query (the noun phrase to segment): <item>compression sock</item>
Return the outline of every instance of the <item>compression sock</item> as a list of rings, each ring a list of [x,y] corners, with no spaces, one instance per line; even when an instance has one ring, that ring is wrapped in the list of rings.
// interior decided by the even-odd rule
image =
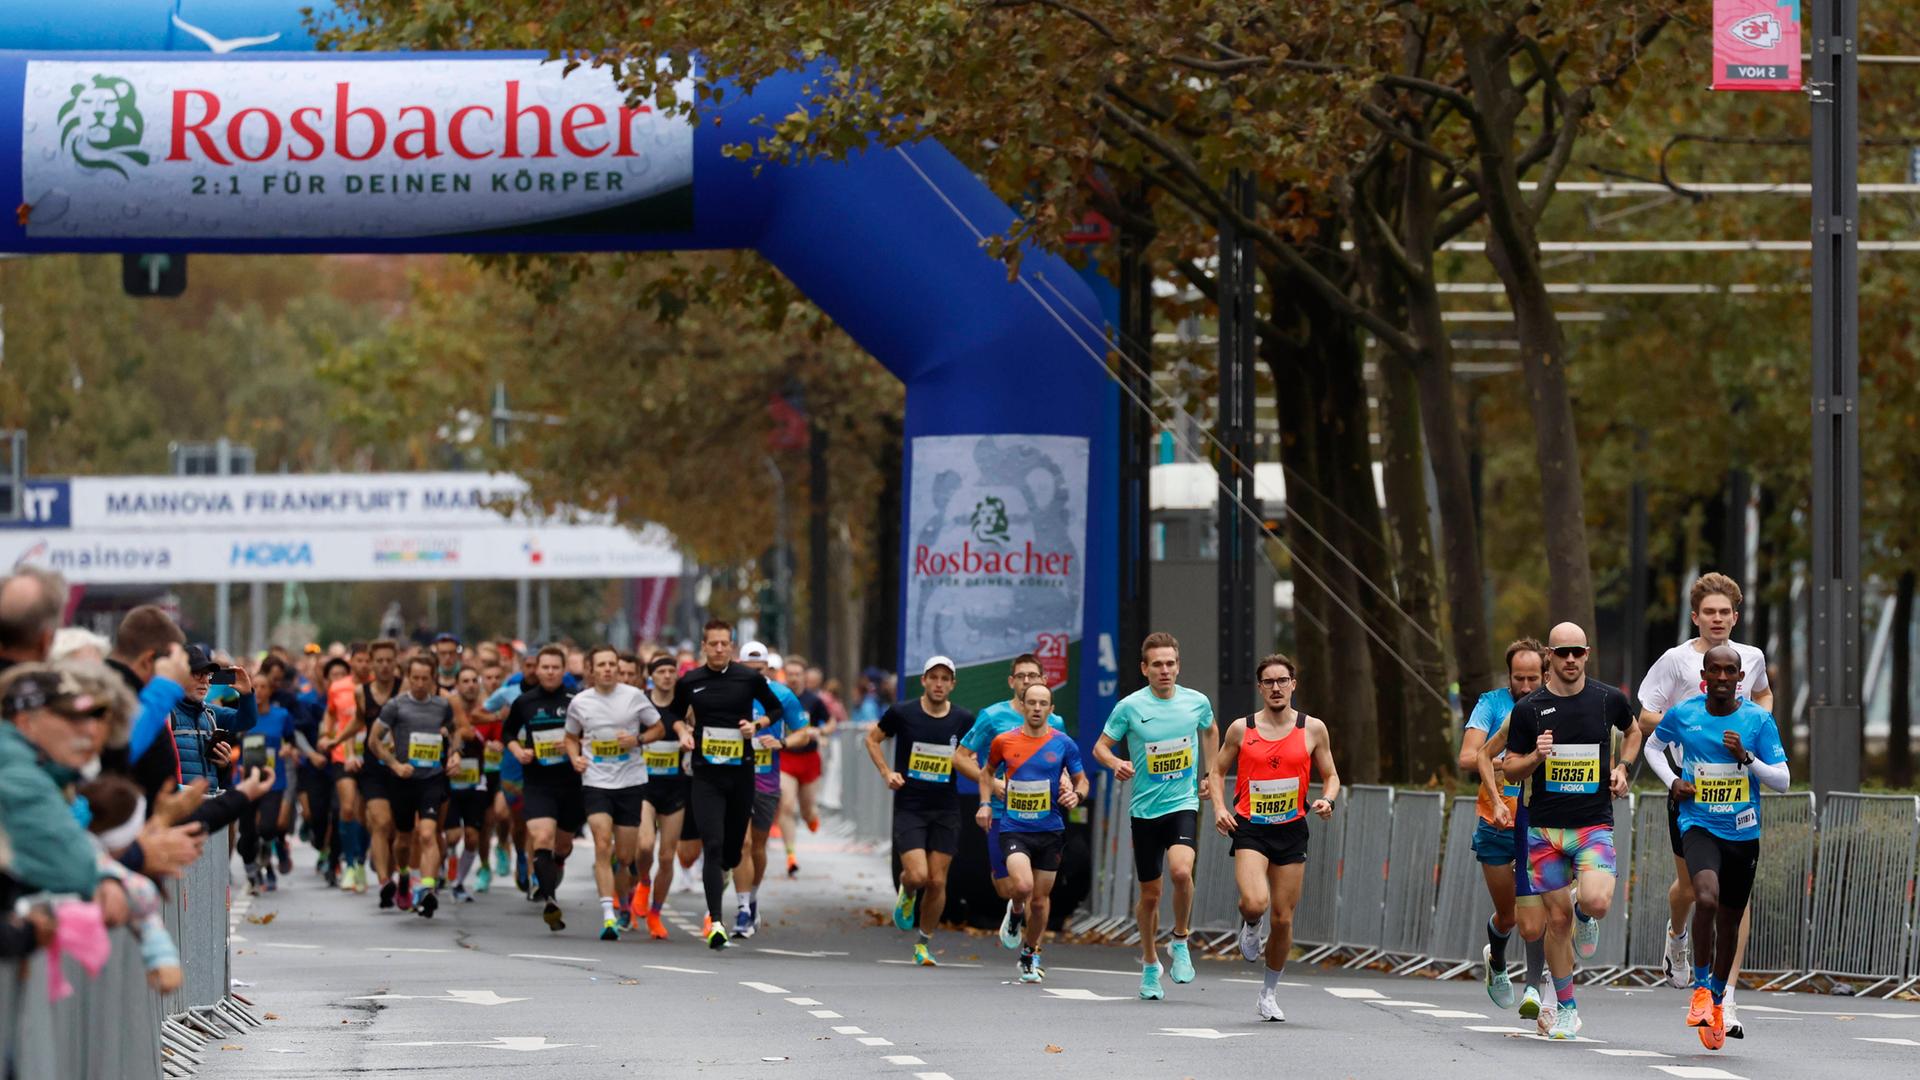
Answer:
[[[533,865],[533,872],[536,884],[535,892],[538,899],[551,900],[558,885],[556,867],[552,849],[539,849],[534,852]]]
[[[1487,925],[1487,938],[1491,952],[1491,961],[1495,968],[1502,970],[1506,967],[1506,952],[1512,931],[1501,932],[1496,928],[1493,917],[1490,916]]]
[[[1573,907],[1574,916],[1581,922],[1589,922],[1594,921],[1593,917],[1584,912],[1577,901],[1576,901]]]
[[[1726,981],[1716,976],[1710,978],[1708,985],[1714,1004],[1722,1004],[1727,992],[1727,986]]]
[[[1282,969],[1267,968],[1263,973],[1263,988],[1268,991],[1273,991],[1277,988],[1284,970],[1284,965]]]
[[[1575,1008],[1574,985],[1574,979],[1571,974],[1565,978],[1554,976],[1554,983],[1557,1000],[1562,1008]]]
[[[1544,956],[1544,940],[1527,941],[1523,940],[1526,968],[1524,986],[1538,986],[1545,980],[1547,968]]]
[[[555,891],[563,883],[565,874],[565,865],[569,855],[555,857],[553,864],[552,882]]]
[[[1694,979],[1693,986],[1698,987],[1708,987],[1711,982],[1711,964],[1697,964],[1694,968]]]

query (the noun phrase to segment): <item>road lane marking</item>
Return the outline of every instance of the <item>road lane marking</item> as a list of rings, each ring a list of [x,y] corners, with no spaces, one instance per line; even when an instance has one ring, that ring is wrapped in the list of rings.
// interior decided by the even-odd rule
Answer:
[[[1076,988],[1043,988],[1043,992],[1058,999],[1078,1001],[1110,1001],[1127,1000],[1123,997],[1098,994],[1091,990]]]
[[[1655,1065],[1651,1068],[1685,1080],[1746,1080],[1742,1076],[1714,1067],[1671,1065]]]
[[[788,1003],[800,1006],[820,1006],[825,1003],[809,997],[789,997],[785,999]]]
[[[1488,1019],[1485,1014],[1469,1011],[1432,1008],[1411,1010],[1415,1013],[1441,1019]]]
[[[863,1035],[867,1034],[862,1028],[855,1026],[835,1026],[832,1030],[838,1034],[845,1035]]]
[[[266,942],[259,947],[267,948],[290,949],[316,951],[322,950],[322,946],[309,944]]]
[[[586,963],[600,963],[600,958],[589,958],[544,954],[508,954],[510,958]]]
[[[665,965],[647,964],[641,966],[648,969],[677,973],[710,975],[716,972],[700,969],[695,969]]]
[[[1899,1046],[1920,1047],[1920,1041],[1904,1038],[1874,1037],[1859,1037],[1857,1041]]]
[[[1661,1052],[1637,1049],[1604,1048],[1594,1047],[1593,1052],[1607,1056],[1618,1057],[1666,1058],[1673,1056]]]
[[[743,981],[739,984],[763,993],[781,995],[785,995],[790,992],[786,989],[769,983],[750,981]]]
[[[1388,996],[1370,988],[1342,987],[1325,987],[1325,992],[1338,998],[1350,1000],[1379,1000],[1384,999]]]
[[[823,950],[809,951],[801,951],[762,947],[755,950],[760,953],[774,955],[803,958],[845,957],[850,953]]]
[[[1161,1028],[1156,1034],[1171,1037],[1185,1037],[1206,1040],[1217,1040],[1251,1035],[1251,1032],[1236,1032],[1224,1033],[1209,1027]]]
[[[866,1046],[889,1046],[894,1045],[891,1041],[884,1038],[873,1036],[857,1037],[857,1041]]]
[[[1740,1009],[1745,1012],[1771,1014],[1788,1014],[1804,1016],[1830,1016],[1869,1017],[1879,1019],[1920,1019],[1920,1013],[1898,1013],[1857,1011],[1845,1009],[1829,1010],[1814,1010],[1786,1008],[1770,1006],[1741,1004]]]
[[[1533,1028],[1481,1025],[1465,1025],[1465,1030],[1488,1033],[1496,1033],[1515,1038],[1523,1038],[1539,1041],[1566,1041],[1595,1044],[1603,1043],[1603,1041],[1584,1036],[1578,1036],[1569,1040],[1550,1040]]]
[[[1415,1009],[1435,1009],[1440,1007],[1431,1003],[1402,1000],[1368,1000],[1364,1003],[1373,1005],[1391,1007],[1401,1007]]]
[[[980,968],[984,965],[973,963],[962,963],[941,961],[938,966],[950,968],[970,968],[975,969]],[[908,966],[919,966],[917,961],[894,959],[882,959],[875,962],[882,964]],[[1066,969],[1050,968],[1049,970],[1068,970]]]
[[[1264,985],[1264,979],[1229,977],[1218,980],[1222,982],[1255,985]],[[1287,981],[1280,981],[1275,985],[1283,987],[1304,988],[1310,984]]]
[[[1052,965],[1048,965],[1046,970],[1117,976],[1131,978],[1140,976],[1140,972],[1119,970],[1086,968]]]
[[[833,1019],[843,1018],[843,1015],[835,1011],[828,1009],[818,1009],[809,1011],[814,1018]]]
[[[953,1080],[953,1077],[943,1072],[924,1072],[915,1074],[915,1080]]]
[[[927,1064],[924,1060],[918,1057],[910,1055],[887,1055],[882,1058],[889,1064],[901,1066],[918,1066]]]

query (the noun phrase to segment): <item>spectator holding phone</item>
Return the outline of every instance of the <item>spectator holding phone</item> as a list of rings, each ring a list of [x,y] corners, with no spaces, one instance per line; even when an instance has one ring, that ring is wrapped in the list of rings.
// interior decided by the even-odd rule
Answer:
[[[244,668],[224,664],[214,659],[203,646],[193,645],[186,650],[190,679],[184,696],[172,713],[173,736],[180,763],[180,782],[187,783],[203,778],[211,789],[218,789],[236,762],[239,739],[256,726],[258,714],[252,677]],[[207,699],[215,686],[227,687],[232,693],[224,694],[234,705],[214,704]]]

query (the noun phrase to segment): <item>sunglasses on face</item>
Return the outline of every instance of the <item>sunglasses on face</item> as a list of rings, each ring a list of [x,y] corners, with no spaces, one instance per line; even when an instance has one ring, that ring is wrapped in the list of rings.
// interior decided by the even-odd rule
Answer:
[[[1577,658],[1585,656],[1589,651],[1589,647],[1576,645],[1553,646],[1550,650],[1555,656],[1562,658]]]

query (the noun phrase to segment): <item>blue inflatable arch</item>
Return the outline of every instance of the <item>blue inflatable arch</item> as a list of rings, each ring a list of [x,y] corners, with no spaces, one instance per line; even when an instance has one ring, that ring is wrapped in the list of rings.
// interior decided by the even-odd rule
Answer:
[[[1057,703],[1089,746],[1113,701],[1116,393],[1104,370],[1103,315],[1089,287],[1059,258],[1029,250],[1018,282],[978,244],[1013,220],[1009,208],[937,143],[862,153],[845,162],[755,167],[721,155],[724,143],[750,137],[754,116],[784,116],[802,99],[802,76],[784,76],[737,95],[692,134],[689,182],[620,202],[635,180],[612,162],[621,135],[617,93],[584,68],[565,83],[600,88],[602,108],[576,110],[554,93],[555,67],[523,54],[313,54],[294,1],[66,0],[56,21],[0,27],[0,206],[21,208],[0,223],[0,250],[26,253],[160,251],[253,253],[585,251],[751,248],[761,253],[907,386],[901,606],[903,688],[933,652],[959,660],[963,702],[1003,698],[1006,660],[1036,650],[1068,690]],[[566,148],[597,152],[551,189],[562,202],[597,171],[600,194],[579,214],[486,220],[481,210],[463,228],[379,228],[354,207],[425,212],[482,196],[447,188],[462,169],[483,189],[492,171],[512,173],[500,204],[539,197],[542,146],[564,159]],[[408,119],[390,94],[381,135],[388,158],[373,155],[374,121],[360,114],[336,130],[337,113],[368,108],[379,96],[333,78],[342,65],[415,87],[422,103],[519,110],[518,148],[479,143],[486,114],[429,108]],[[315,85],[274,100],[311,105],[304,117],[250,100],[244,88],[307,79]],[[220,227],[156,226],[156,215],[192,219],[212,207]],[[363,167],[336,160],[322,192],[308,186],[344,148],[372,159]],[[505,88],[501,63],[545,74]],[[406,160],[393,159],[403,126],[415,127]],[[242,90],[181,90],[204,82]],[[523,168],[532,190],[514,191]],[[116,204],[127,225],[107,221]]]

